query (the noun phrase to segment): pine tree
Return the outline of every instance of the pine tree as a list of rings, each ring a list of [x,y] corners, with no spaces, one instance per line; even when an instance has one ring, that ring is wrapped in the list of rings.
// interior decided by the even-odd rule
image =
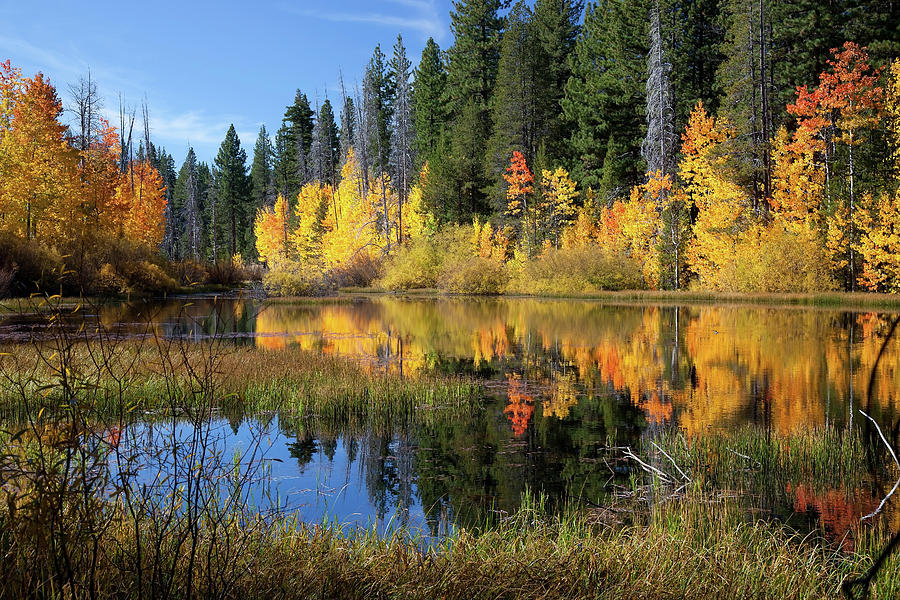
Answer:
[[[214,161],[214,174],[216,182],[215,199],[215,228],[222,230],[231,257],[239,253],[248,259],[256,251],[249,238],[252,237],[252,223],[255,211],[250,198],[249,182],[246,165],[246,153],[242,148],[233,123],[229,128]]]
[[[200,162],[197,167],[198,189],[198,196],[202,209],[202,219],[203,227],[200,238],[200,256],[210,260],[216,260],[217,254],[212,250],[217,238],[212,225],[212,219],[215,209],[215,180],[212,170],[206,162]]]
[[[827,69],[827,62],[831,55],[830,50],[841,45],[846,38],[846,21],[842,14],[847,0],[836,0],[825,2],[818,0],[782,0],[771,5],[772,33],[771,37],[772,55],[773,105],[782,108],[794,100],[797,86],[806,85],[813,86],[818,80],[819,74]],[[774,126],[790,125],[787,112],[779,110],[775,117]]]
[[[533,42],[533,61],[535,65],[535,149],[543,143],[546,147],[550,161],[557,164],[568,156],[565,146],[568,135],[568,126],[561,107],[565,92],[565,88],[571,74],[571,57],[581,27],[580,21],[584,11],[584,3],[580,0],[536,0],[530,25]]]
[[[753,199],[755,211],[760,211],[771,196],[771,160],[770,139],[774,133],[773,126],[770,39],[769,0],[726,0],[724,16],[727,27],[722,51],[724,58],[717,72],[716,84],[721,95],[720,115],[736,127],[736,135],[729,142],[727,152],[738,182]]]
[[[308,159],[312,180],[335,186],[337,182],[338,168],[338,154],[340,150],[339,133],[335,121],[333,109],[330,101],[326,98],[317,114],[313,132],[313,139]]]
[[[498,12],[508,6],[505,0],[454,0],[451,15],[451,29],[456,41],[448,53],[448,104],[453,125],[450,138],[457,182],[453,186],[461,196],[444,198],[456,220],[469,221],[473,215],[487,212],[485,189],[489,183],[484,164],[488,140],[492,130],[490,110],[500,55],[501,37],[504,21]]]
[[[392,73],[386,70],[384,55],[379,44],[375,49],[367,66],[363,82],[363,109],[366,114],[368,146],[370,155],[370,166],[376,176],[386,172],[390,161],[390,126],[394,88]]]
[[[673,67],[672,80],[675,93],[676,109],[675,126],[677,131],[683,131],[691,112],[698,102],[702,102],[714,114],[718,109],[718,93],[715,88],[715,75],[722,60],[721,49],[724,39],[724,31],[721,24],[720,9],[723,0],[666,0],[660,4],[661,22],[664,29],[668,29],[668,35],[663,37],[664,49],[669,50]]]
[[[574,176],[582,185],[594,187],[603,203],[619,197],[644,177],[644,165],[640,155],[640,149],[644,136],[644,121],[646,58],[649,51],[646,21],[649,13],[646,0],[603,0],[588,5],[583,28],[577,41],[573,57],[573,71],[566,88],[566,94],[563,104],[566,117],[572,121],[571,149]],[[618,145],[613,154],[611,144],[613,137]]]
[[[201,235],[204,228],[203,219],[203,205],[201,197],[201,183],[198,170],[197,160],[193,148],[190,148],[176,180],[174,195],[179,214],[179,220],[182,225],[177,241],[180,256],[190,256],[195,260],[199,260],[201,253]]]
[[[283,126],[276,133],[273,148],[273,185],[277,193],[287,198],[290,203],[290,198],[288,194],[288,189],[291,184],[291,175],[290,158],[288,155],[289,138],[288,129]]]
[[[351,148],[356,145],[356,134],[357,128],[356,109],[352,97],[344,95],[344,98],[340,118],[340,166],[342,167]],[[342,84],[342,94],[345,94]]]
[[[486,166],[491,182],[490,198],[494,212],[502,212],[506,204],[506,182],[504,175],[514,151],[524,155],[526,161],[533,161],[537,152],[537,141],[536,120],[538,88],[544,83],[537,80],[537,44],[531,26],[532,11],[524,0],[518,0],[507,16],[507,25],[502,36],[500,58],[492,106],[493,133],[488,143],[486,159]]]
[[[276,168],[277,175],[276,179],[283,188],[281,192],[293,203],[302,186],[310,180],[309,168],[306,161],[312,141],[313,119],[314,114],[306,95],[297,90],[294,104],[287,107],[278,136],[276,143],[279,149],[279,162]]]
[[[423,50],[419,64],[414,73],[414,80],[412,88],[412,105],[414,117],[415,143],[417,160],[416,167],[421,167],[424,163],[434,159],[440,144],[441,136],[447,132],[447,75],[439,46],[434,42],[433,38],[429,38]]]
[[[402,37],[398,35],[390,68],[393,75],[395,90],[392,119],[391,139],[391,166],[392,178],[398,197],[399,206],[398,211],[399,219],[402,219],[403,208],[407,201],[414,174],[414,138],[411,90],[411,64],[406,55],[406,50],[403,44]],[[402,243],[403,224],[401,220],[398,225],[398,243]]]
[[[273,206],[276,196],[274,185],[273,171],[275,152],[272,142],[268,135],[265,125],[262,125],[254,148],[253,160],[250,171],[251,193],[253,201],[257,208]]]
[[[165,212],[166,222],[161,249],[167,256],[175,257],[175,244],[177,233],[180,229],[181,223],[176,212],[172,206],[174,202],[174,191],[176,176],[174,159],[171,154],[167,153],[164,148],[157,152],[151,143],[151,154],[150,163],[157,171],[161,179],[161,183],[165,186],[166,208]],[[168,219],[173,218],[170,226]]]

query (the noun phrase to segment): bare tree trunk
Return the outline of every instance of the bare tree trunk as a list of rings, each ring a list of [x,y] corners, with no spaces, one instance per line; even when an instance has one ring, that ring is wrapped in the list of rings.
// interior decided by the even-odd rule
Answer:
[[[763,210],[767,209],[769,200],[771,196],[771,158],[769,150],[769,142],[770,138],[769,125],[770,116],[769,109],[768,87],[766,79],[767,50],[765,34],[764,0],[759,0],[759,45],[760,79],[761,119],[761,133],[762,137],[760,150],[762,154],[763,182]]]

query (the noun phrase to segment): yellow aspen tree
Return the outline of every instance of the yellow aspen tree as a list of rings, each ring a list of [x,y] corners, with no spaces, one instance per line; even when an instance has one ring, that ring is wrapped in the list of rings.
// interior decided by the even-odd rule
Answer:
[[[857,281],[860,286],[871,291],[900,292],[900,58],[890,65],[890,75],[885,89],[883,110],[890,154],[893,179],[893,192],[881,192],[875,201],[871,195],[864,198],[862,204],[869,209],[859,212],[864,214],[858,225],[861,232],[858,248],[864,263]]]
[[[596,244],[599,236],[599,229],[597,224],[594,219],[594,215],[596,212],[596,206],[592,200],[588,200],[582,207],[578,209],[574,222],[568,227],[564,231],[561,242],[564,249],[584,248]]]
[[[773,175],[773,190],[771,204],[773,218],[791,230],[817,228],[824,194],[825,171],[816,161],[816,155],[824,149],[824,143],[807,128],[799,128],[792,137],[783,126],[776,133],[772,151]]]
[[[651,174],[647,182],[632,189],[629,201],[625,203],[621,221],[621,234],[629,254],[641,263],[644,282],[654,290],[660,286],[661,268],[658,238],[662,230],[661,213],[672,189],[671,177],[657,172]]]
[[[289,221],[289,207],[285,198],[279,194],[273,207],[262,207],[257,212],[254,224],[254,233],[256,240],[256,247],[259,258],[273,268],[277,267],[285,263],[288,259],[290,246]]]
[[[324,251],[325,241],[326,236],[331,234],[332,238],[341,236],[336,227],[333,212],[329,210],[332,200],[331,188],[327,185],[322,185],[318,182],[312,182],[304,185],[298,195],[295,211],[295,227],[291,238],[292,246],[289,250],[289,254],[294,254],[303,261],[312,261],[318,258]]]
[[[541,181],[542,194],[538,209],[542,219],[542,228],[545,240],[551,239],[554,246],[558,248],[561,234],[566,225],[571,221],[576,212],[575,201],[579,194],[576,190],[576,184],[569,176],[568,172],[563,167],[558,167],[553,171],[543,170]]]
[[[725,157],[718,152],[721,145],[734,135],[726,123],[717,122],[713,116],[708,115],[701,101],[691,113],[686,131],[683,135],[682,159],[679,165],[680,179],[684,182],[683,190],[687,198],[696,207],[697,215],[693,230],[693,238],[687,247],[687,262],[689,267],[697,276],[702,287],[718,288],[717,276],[720,269],[732,259],[743,225],[745,208],[749,200],[738,185],[728,178],[725,172]]]
[[[900,188],[892,194],[882,193],[875,201],[869,194],[862,199],[861,205],[870,209],[859,211],[858,225],[862,234],[858,246],[858,250],[863,260],[863,266],[857,282],[866,290],[896,293],[900,292]]]

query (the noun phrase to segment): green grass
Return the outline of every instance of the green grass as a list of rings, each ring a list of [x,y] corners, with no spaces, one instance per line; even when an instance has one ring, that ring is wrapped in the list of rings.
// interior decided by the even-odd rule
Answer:
[[[104,347],[96,343],[76,343],[62,356],[51,345],[0,347],[0,416],[19,423],[44,407],[48,419],[66,406],[60,383],[64,364],[67,370],[71,398],[80,403],[82,409],[101,418],[118,415],[216,409],[245,413],[278,412],[287,416],[319,419],[356,428],[364,424],[377,430],[389,430],[392,424],[414,421],[427,424],[460,416],[474,409],[483,396],[480,384],[460,378],[429,376],[411,379],[397,375],[371,372],[349,359],[324,356],[291,347],[275,350],[221,346],[202,343],[162,344],[128,341]]]
[[[787,434],[774,434],[755,427],[747,426],[733,431],[714,431],[688,440],[674,429],[645,441],[642,453],[657,455],[662,469],[675,478],[680,477],[671,460],[692,476],[697,485],[710,489],[762,493],[767,490],[785,490],[789,484],[810,483],[821,489],[854,490],[866,485],[868,452],[861,436],[833,428],[803,429]],[[892,467],[892,461],[881,446],[874,450],[889,471]],[[664,456],[652,445],[651,440],[669,456]]]

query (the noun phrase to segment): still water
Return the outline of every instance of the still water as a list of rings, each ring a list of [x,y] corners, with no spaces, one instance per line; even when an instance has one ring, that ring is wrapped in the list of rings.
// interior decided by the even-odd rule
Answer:
[[[576,300],[375,297],[288,304],[230,298],[194,298],[111,306],[98,310],[93,318],[124,335],[159,335],[189,338],[217,336],[271,350],[294,345],[316,353],[354,358],[370,369],[409,377],[437,373],[475,377],[485,384],[484,410],[467,420],[437,429],[415,425],[381,436],[369,431],[325,432],[271,415],[215,420],[227,452],[263,440],[278,498],[288,499],[306,520],[330,519],[353,526],[381,522],[383,527],[409,526],[437,535],[459,523],[476,523],[517,507],[524,489],[540,490],[559,503],[574,496],[600,502],[623,477],[607,459],[610,445],[631,445],[659,430],[677,426],[688,438],[709,431],[751,426],[783,434],[802,427],[858,428],[859,406],[886,422],[900,409],[900,341],[889,341],[869,395],[872,368],[889,328],[893,315],[867,312],[741,306],[668,306],[613,304]],[[851,522],[878,504],[876,491],[844,497],[838,491],[822,493],[799,481],[766,501],[767,508],[782,519],[798,514],[825,519],[831,512]],[[22,339],[35,333],[38,320],[20,316],[0,320],[0,337]]]

